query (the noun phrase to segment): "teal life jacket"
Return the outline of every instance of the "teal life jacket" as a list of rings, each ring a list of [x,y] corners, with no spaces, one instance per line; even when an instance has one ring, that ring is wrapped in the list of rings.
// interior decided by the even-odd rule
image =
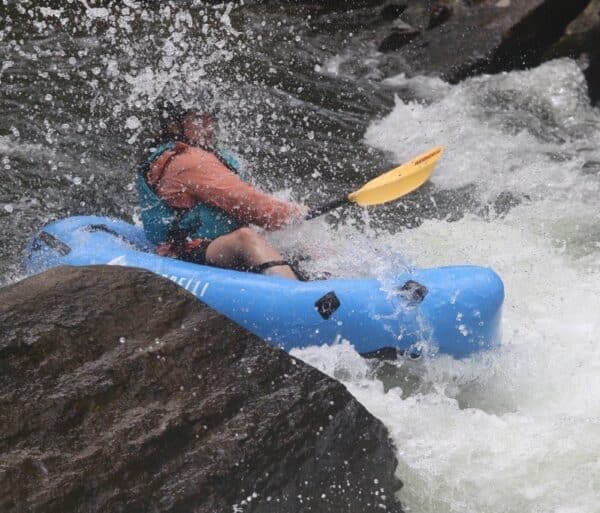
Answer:
[[[146,175],[153,161],[165,152],[175,148],[175,142],[167,142],[156,148],[145,160],[139,169],[137,179],[137,187],[141,212],[141,217],[145,234],[148,240],[157,245],[167,242],[172,244],[176,247],[184,243],[186,239],[213,239],[231,232],[241,227],[242,223],[219,208],[200,202],[189,209],[171,207],[153,191],[147,182]],[[239,174],[240,164],[236,157],[229,151],[221,147],[217,147],[216,156],[231,170]]]

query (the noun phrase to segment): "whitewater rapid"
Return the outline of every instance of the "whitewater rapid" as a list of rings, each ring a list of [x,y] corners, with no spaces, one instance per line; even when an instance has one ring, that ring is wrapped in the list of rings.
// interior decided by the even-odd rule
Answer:
[[[385,274],[410,267],[468,263],[493,267],[502,277],[506,290],[501,348],[460,362],[444,357],[383,364],[361,359],[348,342],[293,353],[339,380],[387,427],[398,449],[398,476],[406,483],[399,497],[412,513],[600,513],[600,229],[600,110],[589,107],[582,71],[573,60],[553,61],[533,70],[472,78],[454,86],[434,78],[397,76],[380,83],[343,75],[345,61],[357,62],[360,48],[350,48],[327,61],[319,39],[301,31],[305,18],[289,22],[290,13],[247,4],[236,16],[246,24],[242,35],[231,24],[231,4],[160,5],[153,9],[129,0],[105,8],[86,8],[83,17],[68,8],[51,9],[19,2],[3,2],[14,22],[0,30],[2,127],[0,149],[3,182],[0,186],[0,281],[16,281],[23,243],[47,220],[69,215],[98,213],[136,219],[134,179],[137,145],[154,114],[153,103],[166,90],[172,98],[194,102],[205,93],[224,102],[224,136],[255,171],[261,185],[293,188],[297,199],[328,191],[338,193],[349,183],[368,177],[385,151],[398,163],[441,143],[446,151],[432,178],[432,196],[419,192],[422,204],[407,201],[355,214],[355,209],[312,221],[271,236],[276,245],[312,259],[304,263],[310,272],[349,276]],[[427,208],[432,213],[411,229],[403,228],[402,217]],[[359,144],[366,119],[386,110],[389,91],[398,93],[392,111],[370,123]],[[447,191],[460,191],[442,206],[435,203]]]
[[[597,513],[600,509],[600,229],[600,112],[587,104],[581,71],[573,61],[551,62],[535,70],[480,77],[452,86],[435,79],[395,77],[388,82],[417,91],[422,100],[406,104],[398,99],[391,114],[372,123],[364,137],[370,145],[393,152],[400,162],[426,147],[442,143],[447,150],[432,180],[438,187],[451,188],[475,184],[478,199],[491,204],[502,193],[510,192],[521,202],[506,213],[483,216],[468,214],[458,221],[428,220],[416,228],[392,235],[379,231],[375,241],[390,254],[399,253],[409,265],[429,266],[464,263],[490,266],[500,274],[506,286],[502,346],[497,350],[461,361],[443,357],[382,365],[362,360],[348,344],[305,350],[296,355],[341,381],[376,416],[386,424],[398,449],[398,474],[406,483],[399,497],[410,511],[422,513],[452,512],[469,513]],[[348,226],[340,233],[328,233],[344,247],[349,239],[369,243],[369,237]],[[353,265],[353,253],[344,252],[349,261],[339,266]]]

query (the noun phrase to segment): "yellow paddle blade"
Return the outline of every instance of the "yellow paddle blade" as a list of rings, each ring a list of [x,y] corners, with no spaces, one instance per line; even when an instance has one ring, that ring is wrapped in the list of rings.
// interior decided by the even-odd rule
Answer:
[[[427,181],[433,172],[435,166],[443,151],[442,146],[438,146],[398,167],[391,170],[368,182],[364,186],[348,195],[348,200],[363,206],[382,204],[399,198],[415,190]]]

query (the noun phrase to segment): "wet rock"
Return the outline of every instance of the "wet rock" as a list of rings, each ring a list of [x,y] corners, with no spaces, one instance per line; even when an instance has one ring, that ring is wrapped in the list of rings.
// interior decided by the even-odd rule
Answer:
[[[263,342],[205,306],[171,282],[141,270],[114,267],[58,268],[0,290],[0,511],[5,512],[211,512],[382,511],[401,511],[393,496],[401,484],[394,476],[396,460],[385,428],[348,394],[341,384]]]
[[[581,51],[593,51],[600,48],[600,0],[591,0],[585,10],[571,23],[567,27],[563,36],[557,45],[559,47],[563,44],[569,45],[572,42],[573,47],[579,45]]]
[[[402,13],[406,10],[407,6],[406,2],[399,3],[389,4],[384,7],[381,12],[381,16],[383,20],[388,21],[392,21],[400,17]]]
[[[576,59],[582,55],[586,57],[588,64],[584,72],[587,81],[590,98],[593,104],[597,104],[600,100],[600,0],[591,0],[587,7],[566,29],[562,38],[548,50],[543,58],[548,59],[568,56]]]
[[[370,8],[375,7],[379,7],[383,4],[385,0],[299,0],[286,0],[283,2],[280,0],[275,1],[271,0],[265,0],[264,3],[273,5],[280,4],[293,4],[297,5],[299,4],[304,5],[318,9],[331,10],[336,10],[345,11],[351,9],[358,9],[366,7]]]
[[[408,25],[404,25],[394,29],[394,31],[385,38],[379,45],[378,50],[381,52],[386,52],[395,51],[406,45],[420,34],[420,31]]]
[[[442,24],[448,20],[453,13],[455,1],[453,0],[436,0],[431,9],[427,28],[430,29],[434,28]]]
[[[396,52],[395,56],[389,56],[385,66],[388,75],[404,72],[412,74],[437,74],[449,81],[456,82],[469,76],[484,72],[491,73],[534,66],[542,62],[544,53],[564,33],[565,29],[583,10],[590,0],[574,0],[567,2],[560,0],[501,0],[470,4],[456,3],[451,17],[431,30],[426,31]],[[406,15],[408,20],[410,5]]]
[[[596,105],[600,104],[600,51],[591,55],[589,61],[589,65],[585,71],[585,75],[588,85],[588,90],[592,104]]]
[[[598,61],[600,54],[600,0],[592,0],[587,7],[566,29],[562,38],[547,51],[544,58],[549,59],[560,57],[568,57],[577,58],[583,54],[588,57],[589,65],[585,72],[592,102],[596,103],[600,94],[600,86],[598,82]]]
[[[434,4],[434,0],[418,1],[413,0],[407,3],[406,8],[403,10],[401,18],[403,22],[422,31],[426,30],[431,11]]]

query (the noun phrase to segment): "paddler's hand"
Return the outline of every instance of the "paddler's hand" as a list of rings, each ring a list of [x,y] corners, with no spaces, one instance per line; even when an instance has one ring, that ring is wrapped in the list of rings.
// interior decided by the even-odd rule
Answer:
[[[296,203],[291,203],[292,210],[287,220],[287,224],[295,224],[300,222],[304,220],[309,211],[308,207],[304,205]]]

